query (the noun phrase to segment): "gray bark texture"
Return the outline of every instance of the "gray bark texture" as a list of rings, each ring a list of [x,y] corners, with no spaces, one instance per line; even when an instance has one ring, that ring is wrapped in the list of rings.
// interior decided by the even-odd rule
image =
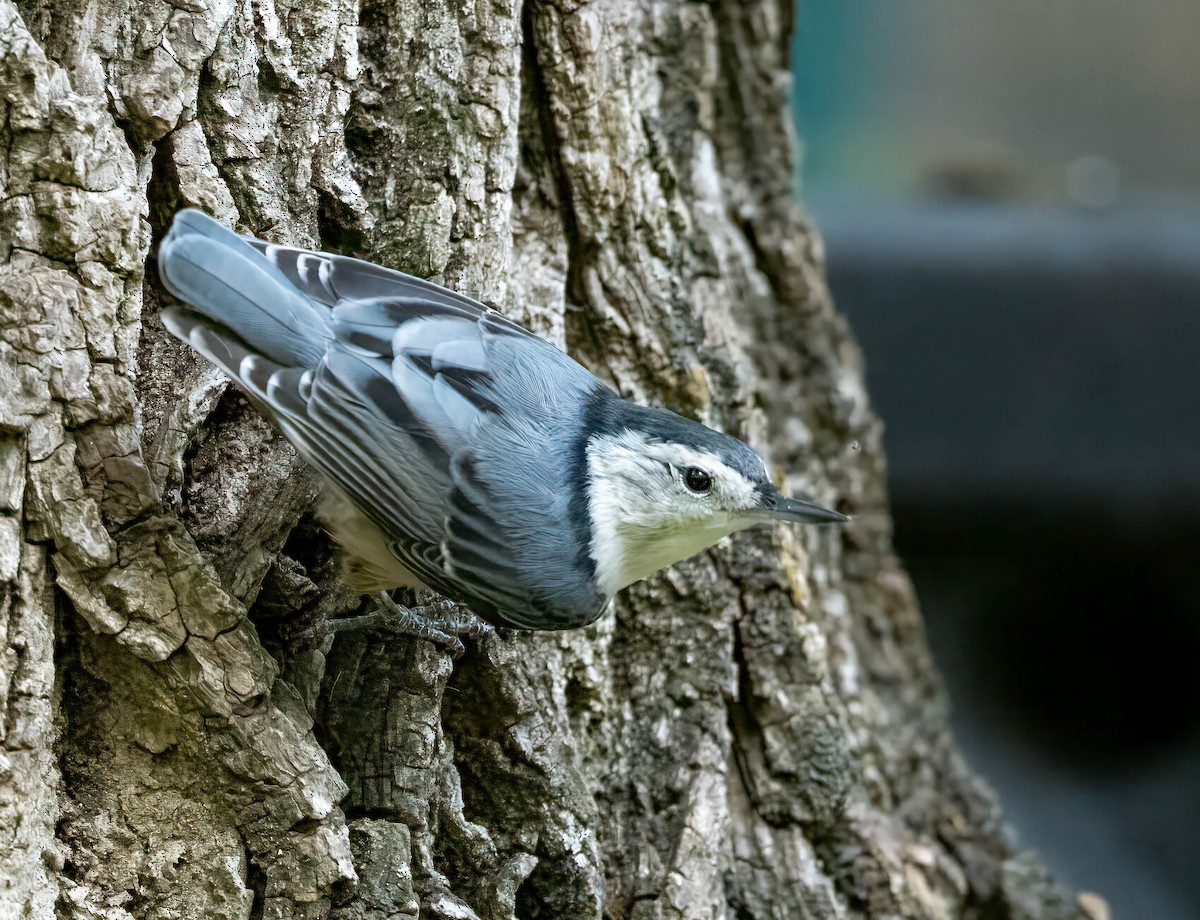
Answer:
[[[824,286],[820,240],[795,212],[787,105],[790,0],[17,0],[0,0],[0,917],[126,918],[951,918],[1044,920],[1085,916],[1072,897],[1012,841],[992,796],[956,753],[911,587],[891,549],[880,428],[864,392],[860,357]],[[564,347],[627,395],[692,414],[759,447],[787,485],[855,515],[851,526],[747,533],[628,591],[593,628],[566,634],[502,634],[477,643],[456,663],[435,645],[382,633],[306,634],[331,596],[352,607],[333,548],[312,513],[315,481],[293,451],[225,381],[161,330],[154,252],[172,213],[194,204],[260,237],[365,256],[486,299]]]

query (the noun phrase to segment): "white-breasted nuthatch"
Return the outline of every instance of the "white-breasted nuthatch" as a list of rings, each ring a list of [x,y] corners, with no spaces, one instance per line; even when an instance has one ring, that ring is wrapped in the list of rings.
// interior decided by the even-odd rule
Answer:
[[[281,246],[238,235],[198,210],[181,210],[158,252],[158,271],[167,290],[186,304],[162,311],[165,327],[230,376],[324,479],[322,516],[350,558],[351,582],[364,593],[423,586],[466,605],[492,624],[550,631],[583,626],[597,619],[618,590],[752,525],[779,522],[828,523],[848,520],[807,500],[783,497],[771,481],[759,456],[742,442],[664,409],[643,407],[623,399],[569,356],[481,303],[426,281],[353,258]],[[457,644],[440,623],[414,624],[413,632]]]

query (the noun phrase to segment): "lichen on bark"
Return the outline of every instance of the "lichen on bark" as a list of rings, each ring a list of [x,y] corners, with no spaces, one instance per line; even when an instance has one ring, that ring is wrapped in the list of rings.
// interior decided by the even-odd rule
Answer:
[[[910,585],[891,550],[879,426],[863,390],[861,359],[824,286],[819,239],[793,205],[787,113],[789,5],[769,2],[517,2],[192,0],[0,2],[0,714],[0,913],[41,917],[730,917],[1076,917],[1080,910],[1036,861],[1017,850],[992,797],[956,753]],[[458,663],[430,644],[374,632],[314,640],[310,625],[332,604],[353,605],[327,538],[311,514],[316,483],[292,450],[225,382],[161,330],[153,250],[174,210],[198,205],[248,233],[366,256],[487,299],[565,348],[628,396],[674,407],[750,440],[788,485],[855,514],[849,528],[746,534],[627,591],[596,626],[570,634],[505,634],[478,643]]]

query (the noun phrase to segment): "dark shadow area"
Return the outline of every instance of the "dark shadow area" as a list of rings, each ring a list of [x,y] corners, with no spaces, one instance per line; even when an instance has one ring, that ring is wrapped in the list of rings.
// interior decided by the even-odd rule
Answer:
[[[1200,580],[1196,576],[1195,550],[1200,544],[1200,520],[1168,520],[1128,529],[1119,518],[1067,505],[1031,507],[896,502],[900,549],[920,588],[934,581],[956,585],[970,611],[928,608],[934,644],[949,670],[989,674],[986,690],[969,704],[991,721],[1021,732],[1038,752],[1060,768],[1099,778],[1127,778],[1190,742],[1200,728]],[[972,665],[961,669],[955,658]]]
[[[1193,870],[1200,845],[1200,298],[1200,213],[1086,213],[984,205],[863,209],[827,205],[821,211],[833,290],[865,352],[871,396],[885,422],[897,546],[915,581],[935,654],[952,694],[956,732],[971,762],[996,785],[1023,844],[1040,850],[1073,886],[1100,891],[1119,917],[1191,920],[1200,904],[1200,881]]]

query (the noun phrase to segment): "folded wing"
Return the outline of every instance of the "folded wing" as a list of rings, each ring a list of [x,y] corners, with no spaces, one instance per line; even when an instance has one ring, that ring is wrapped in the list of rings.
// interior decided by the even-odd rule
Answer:
[[[160,272],[167,287],[190,306],[164,310],[164,325],[237,381],[314,467],[331,480],[386,537],[395,557],[430,587],[471,604],[482,616],[514,626],[546,629],[578,625],[599,614],[601,598],[578,587],[579,575],[566,569],[561,545],[568,515],[563,453],[583,397],[601,384],[567,356],[476,301],[413,277],[352,258],[285,247],[241,237],[197,211],[181,212],[160,250]],[[511,475],[523,488],[490,481]]]

